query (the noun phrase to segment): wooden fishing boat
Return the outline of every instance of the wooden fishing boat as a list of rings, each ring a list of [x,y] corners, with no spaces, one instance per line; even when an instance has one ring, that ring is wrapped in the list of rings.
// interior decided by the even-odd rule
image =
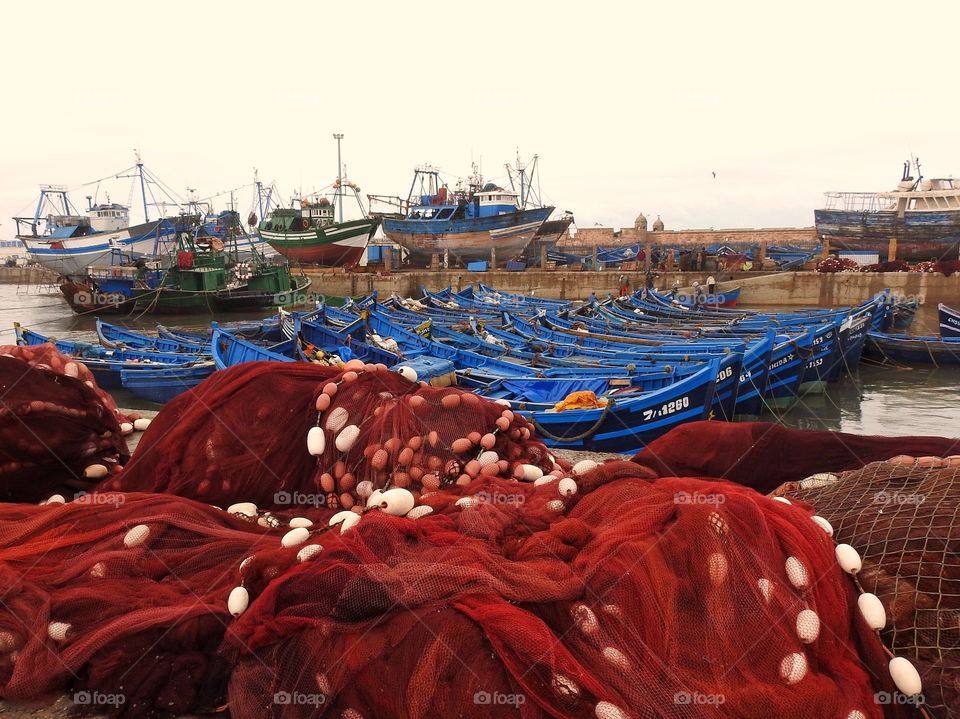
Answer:
[[[142,399],[158,404],[164,404],[184,392],[197,386],[212,374],[217,368],[212,358],[203,361],[177,366],[150,368],[120,368],[121,386]]]
[[[863,354],[886,363],[911,365],[915,364],[939,366],[960,365],[960,338],[945,338],[929,336],[914,336],[870,331]]]
[[[509,402],[512,409],[531,420],[539,436],[548,446],[577,450],[623,453],[636,451],[679,424],[708,418],[720,361],[714,360],[695,374],[657,390],[644,392],[630,388],[605,394],[606,404],[603,408],[556,410],[551,402],[532,402],[518,396],[501,384],[479,394]]]
[[[110,349],[90,343],[50,338],[14,323],[18,345],[38,345],[52,342],[60,352],[87,366],[91,370],[99,387],[106,389],[115,389],[122,386],[121,370],[136,371],[147,369],[155,369],[168,368],[204,362],[206,358],[200,355],[194,355],[153,351],[117,349]]]
[[[944,339],[960,337],[960,311],[955,310],[941,303],[938,308],[940,337]]]
[[[96,324],[96,331],[102,346],[112,349],[125,348],[151,350],[172,353],[206,354],[210,348],[205,344],[184,339],[174,339],[148,335],[115,325],[104,322],[97,317]]]
[[[254,344],[233,333],[216,326],[212,330],[212,334],[210,347],[217,369],[222,369],[247,362],[262,361],[293,362],[295,358],[287,354],[283,349],[292,350],[296,340],[288,340],[285,347],[275,345],[271,348]]]

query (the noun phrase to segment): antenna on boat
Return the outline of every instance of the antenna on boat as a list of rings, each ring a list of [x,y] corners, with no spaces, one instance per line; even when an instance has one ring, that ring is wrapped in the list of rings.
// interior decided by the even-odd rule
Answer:
[[[342,189],[342,174],[341,151],[341,141],[344,137],[344,133],[334,133],[333,137],[337,141],[338,155],[337,192],[335,198],[338,202],[339,208],[339,223],[343,222]]]

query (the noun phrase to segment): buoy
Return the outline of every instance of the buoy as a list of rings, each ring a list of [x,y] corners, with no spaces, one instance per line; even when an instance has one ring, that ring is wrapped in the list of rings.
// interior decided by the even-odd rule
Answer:
[[[829,521],[822,517],[818,515],[811,516],[811,520],[823,529],[823,530],[827,535],[832,537],[834,533],[833,528]]]
[[[330,382],[325,384],[323,388],[322,393],[332,398],[335,396],[338,390],[338,385],[334,382]]]
[[[71,628],[71,624],[65,622],[53,621],[48,624],[48,636],[55,641],[61,642],[65,640],[67,634]]]
[[[461,454],[467,452],[473,447],[473,443],[467,438],[458,438],[451,443],[451,451],[456,454]]]
[[[341,378],[344,383],[350,383],[354,382],[358,379],[359,375],[356,371],[351,370],[344,372]]]
[[[142,418],[138,418],[133,423],[133,428],[138,431],[145,431],[149,427],[151,423],[151,419]]]
[[[805,566],[797,557],[789,556],[785,563],[785,570],[788,579],[793,586],[798,589],[806,589],[809,585],[809,576]]]
[[[867,719],[866,715],[862,711],[855,709],[850,711],[847,715],[845,719]]]
[[[900,692],[905,695],[910,696],[914,696],[921,693],[922,689],[922,682],[919,674],[916,669],[910,661],[902,657],[895,657],[889,661],[888,668],[892,679]]]
[[[580,461],[573,465],[572,473],[577,476],[582,476],[589,472],[593,471],[599,464],[593,460],[586,459]]]
[[[348,425],[339,433],[335,441],[336,450],[343,452],[349,452],[353,447],[359,437],[360,431],[356,425]]]
[[[343,369],[349,371],[357,371],[365,369],[365,362],[359,359],[355,358],[350,360],[345,363]]]
[[[401,366],[397,371],[400,375],[411,382],[416,382],[418,379],[418,374],[413,368],[406,366]]]
[[[758,587],[766,603],[769,603],[773,589],[773,584],[767,578],[759,578],[757,582]]]
[[[328,414],[325,424],[325,428],[333,432],[338,432],[346,426],[349,420],[349,412],[343,407],[336,407]]]
[[[510,421],[504,417],[500,416],[495,420],[495,424],[500,431],[506,431],[510,426]]]
[[[121,433],[124,435],[129,435],[134,431],[134,427],[132,423],[125,422],[120,424]]]
[[[329,526],[340,525],[340,532],[343,533],[360,521],[360,515],[348,510],[347,510],[336,513],[329,519]]]
[[[100,479],[108,475],[108,470],[106,466],[102,464],[91,464],[84,469],[84,476],[89,479]]]
[[[133,527],[124,535],[123,543],[126,548],[134,548],[142,545],[148,539],[150,532],[150,528],[146,525],[141,524]]]
[[[230,505],[227,509],[227,513],[232,514],[239,514],[251,517],[257,515],[257,505],[251,502],[240,502]]]
[[[309,544],[300,549],[297,554],[297,561],[302,562],[307,561],[317,554],[322,550],[322,545],[316,544]]]
[[[45,501],[44,504],[64,504],[66,501],[62,495],[58,494],[54,494]]]
[[[460,406],[461,402],[459,394],[455,393],[450,393],[441,398],[441,405],[447,409],[454,409]]]
[[[558,492],[563,497],[571,497],[577,493],[578,489],[576,482],[572,478],[567,477],[558,481]],[[537,481],[543,477],[539,477]]]
[[[553,482],[557,480],[557,477],[552,474],[548,474],[538,479],[533,482],[534,486],[539,486]]]
[[[789,505],[793,503],[788,499],[782,496],[778,496],[773,498],[773,500],[782,503]]]
[[[491,450],[495,446],[496,442],[496,436],[491,433],[487,433],[482,436],[479,443],[482,448],[486,450]]]
[[[886,625],[886,614],[885,609],[881,601],[875,594],[869,593],[864,593],[859,596],[857,603],[859,610],[870,628],[877,631],[882,630]]]
[[[594,612],[585,604],[578,602],[571,607],[570,612],[572,620],[579,630],[585,635],[589,636],[595,634],[599,629],[599,623]]]
[[[817,640],[820,630],[820,621],[818,615],[812,610],[806,609],[799,612],[796,621],[796,629],[798,637],[802,643],[809,644]]]
[[[630,719],[629,715],[612,703],[604,701],[597,702],[595,709],[595,713],[596,719]]]
[[[557,500],[552,500],[547,503],[547,508],[551,510],[559,513],[564,511],[565,506],[562,500],[556,499]]]
[[[322,412],[326,411],[329,407],[331,403],[331,396],[324,393],[318,395],[316,402],[316,409],[318,412]]]
[[[454,505],[464,508],[470,508],[476,506],[481,502],[477,498],[470,496],[458,498]]]
[[[415,504],[415,499],[412,493],[405,488],[394,487],[383,492],[380,497],[382,511],[394,516],[403,516],[412,510]]]
[[[325,450],[325,434],[323,429],[319,426],[315,426],[310,428],[307,435],[307,448],[309,453],[314,456],[321,456]]]
[[[804,678],[807,672],[808,666],[805,655],[801,653],[792,653],[785,656],[781,662],[779,670],[781,678],[789,685],[796,684]]]
[[[305,527],[297,527],[289,531],[282,537],[281,542],[282,547],[289,548],[302,544],[309,538],[310,534],[309,530]]]
[[[420,505],[412,508],[405,516],[411,519],[418,519],[433,513],[433,508],[428,505]]]
[[[371,458],[371,467],[376,470],[384,469],[389,459],[389,453],[384,449],[378,449],[373,454]]]
[[[530,464],[521,464],[519,467],[521,473],[520,477],[525,481],[529,481],[531,482],[541,478],[544,473],[538,466]]]
[[[714,552],[709,555],[708,560],[708,569],[711,582],[716,586],[720,585],[726,580],[728,572],[728,561],[725,555],[721,552]]]
[[[855,574],[859,572],[862,567],[862,560],[858,553],[853,547],[848,544],[838,544],[835,550],[837,561],[841,568],[846,572],[850,574]]]
[[[497,452],[488,450],[481,453],[477,459],[481,467],[481,468],[499,461],[499,456]]]
[[[246,588],[240,586],[232,588],[227,601],[228,612],[235,617],[239,617],[247,608],[249,604],[249,594]]]
[[[630,669],[630,663],[628,659],[624,654],[614,647],[607,646],[603,649],[601,654],[604,659],[620,669],[626,671]]]
[[[313,523],[310,519],[303,517],[293,517],[289,522],[289,527],[294,528],[307,528],[312,527]]]

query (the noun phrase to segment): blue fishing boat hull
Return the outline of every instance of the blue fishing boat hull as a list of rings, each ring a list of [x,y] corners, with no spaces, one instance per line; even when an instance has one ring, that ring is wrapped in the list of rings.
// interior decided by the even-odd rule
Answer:
[[[202,354],[209,352],[209,348],[204,344],[184,339],[172,339],[158,336],[154,337],[109,323],[104,322],[98,318],[96,322],[96,331],[102,345],[109,348],[115,348],[119,346],[164,352]]]
[[[251,361],[265,361],[294,362],[294,358],[284,353],[285,348],[293,349],[295,345],[295,340],[289,340],[284,343],[268,348],[256,345],[218,327],[214,327],[211,339],[211,352],[217,369],[222,369]]]
[[[621,453],[629,453],[637,451],[679,424],[705,419],[709,416],[719,365],[719,361],[714,361],[692,376],[658,390],[634,396],[613,396],[613,402],[604,409],[573,409],[559,412],[543,408],[531,409],[521,402],[514,406],[515,411],[531,420],[536,428],[538,437],[549,446],[574,450]]]
[[[897,258],[912,261],[923,261],[948,257],[956,258],[960,244],[960,210],[923,211],[911,210],[899,219],[895,210],[869,212],[819,209],[814,212],[817,235],[829,241],[832,249],[857,250],[873,250],[886,257],[891,237],[898,237]]]
[[[864,353],[868,357],[891,363],[941,366],[960,365],[960,338],[943,339],[938,337],[898,335],[871,331],[868,335]]]
[[[164,404],[180,394],[200,384],[216,370],[216,365],[212,360],[197,365],[156,369],[120,370],[122,386],[140,398],[159,404]]]
[[[960,312],[949,307],[941,303],[938,308],[940,337],[945,339],[960,337]]]

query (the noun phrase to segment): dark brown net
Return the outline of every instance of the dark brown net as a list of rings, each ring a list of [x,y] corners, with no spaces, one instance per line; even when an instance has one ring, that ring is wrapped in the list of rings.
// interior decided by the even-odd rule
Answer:
[[[817,477],[784,490],[810,504],[833,524],[836,540],[854,546],[863,556],[863,568],[858,577],[865,590],[878,595],[885,607],[889,624],[881,635],[897,654],[913,660],[923,679],[926,700],[937,716],[960,716],[960,550],[956,528],[960,522],[960,457],[942,461],[923,457],[918,465],[911,456],[871,464],[858,470],[843,473],[836,477]]]

